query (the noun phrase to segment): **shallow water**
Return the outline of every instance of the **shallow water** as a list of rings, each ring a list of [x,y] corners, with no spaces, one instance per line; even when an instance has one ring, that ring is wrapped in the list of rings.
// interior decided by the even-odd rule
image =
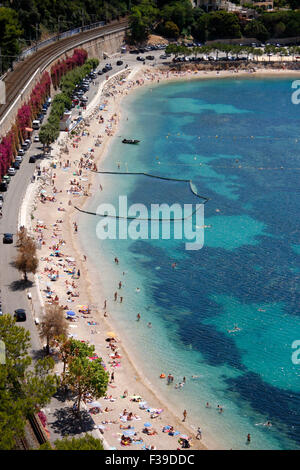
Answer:
[[[205,204],[204,247],[200,250],[187,251],[183,240],[98,240],[95,232],[101,217],[81,216],[84,243],[88,254],[95,260],[114,321],[138,364],[155,388],[159,390],[181,417],[184,407],[188,412],[188,422],[202,427],[204,439],[216,448],[247,449],[246,436],[251,433],[250,449],[296,449],[300,443],[300,366],[292,362],[292,342],[300,339],[299,286],[300,229],[299,224],[299,183],[300,165],[299,108],[291,103],[291,79],[258,79],[252,78],[180,82],[144,88],[124,100],[123,120],[102,167],[106,170],[127,172],[144,172],[171,178],[191,179],[199,194],[211,199]],[[192,194],[187,183],[154,180],[145,176],[98,175],[105,191],[96,194],[88,210],[96,210],[100,203],[112,202],[118,208],[118,195],[128,195],[128,204],[173,203],[195,204],[200,201]],[[187,384],[179,390],[158,379],[161,372],[174,374],[176,384],[186,377]],[[113,303],[113,294],[121,280],[124,300],[122,305]],[[141,139],[139,146],[124,145],[120,142],[124,137]],[[120,260],[119,266],[111,266],[116,255]],[[225,409],[221,415],[217,410],[218,403]],[[262,425],[268,420],[272,422],[272,428]],[[142,317],[140,322],[135,322],[138,311]],[[208,401],[212,408],[204,407]],[[239,331],[232,331],[236,324]],[[146,326],[150,320],[152,328]]]

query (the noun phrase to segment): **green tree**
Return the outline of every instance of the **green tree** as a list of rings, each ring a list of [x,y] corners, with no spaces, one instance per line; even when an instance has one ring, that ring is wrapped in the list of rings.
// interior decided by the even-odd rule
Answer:
[[[12,63],[16,58],[20,51],[18,38],[19,39],[23,32],[19,22],[17,13],[13,9],[4,7],[0,7],[0,40],[1,54],[5,57],[1,57],[2,68],[3,67],[5,71]],[[1,75],[2,70],[0,70]]]
[[[63,363],[63,369],[62,378],[64,384],[64,380],[68,362],[74,357],[83,357],[81,358],[92,357],[95,353],[95,349],[94,345],[88,344],[90,343],[80,341],[73,338],[67,338],[61,334],[57,339],[57,345],[59,352],[59,356]]]
[[[155,3],[151,0],[143,0],[139,5],[132,8],[131,13],[129,19],[130,35],[130,39],[132,43],[143,43],[147,40],[152,29],[154,29],[156,23],[158,19],[159,11],[155,6]]]
[[[163,33],[166,37],[171,38],[177,39],[179,37],[180,33],[180,31],[177,25],[172,21],[167,21],[164,26],[163,31]]]
[[[56,451],[57,450],[104,450],[103,444],[101,440],[95,438],[90,434],[85,434],[85,437],[75,438],[76,437],[70,438],[64,437],[63,439],[54,441]]]
[[[32,361],[28,353],[30,346],[30,333],[22,327],[16,325],[15,321],[11,315],[4,315],[0,317],[0,339],[4,342],[5,346],[6,362],[0,365],[0,449],[14,449],[16,440],[24,435],[24,429],[27,417],[31,414],[35,413],[37,409],[46,405],[50,400],[57,388],[57,380],[56,375],[52,373],[54,362],[51,357],[42,360],[38,360],[32,368]]]
[[[241,37],[241,31],[239,22],[238,18],[235,14],[222,11],[215,11],[203,15],[199,17],[197,21],[193,27],[193,34],[197,40],[198,39],[202,41],[218,39],[235,38]]]
[[[193,12],[193,8],[190,0],[182,0],[173,2],[175,1],[169,3],[162,8],[160,15],[164,22],[168,22],[170,21],[176,24],[181,32],[185,28],[190,28],[192,23],[194,19]]]
[[[99,398],[105,395],[107,389],[109,374],[104,369],[101,358],[91,361],[87,358],[79,357],[73,357],[68,364],[68,370],[65,379],[66,383],[77,396],[77,412],[79,412],[82,398],[83,398],[84,394],[89,393],[95,398]]]
[[[265,41],[269,37],[269,33],[268,31],[262,22],[258,20],[253,20],[247,24],[244,30],[244,33],[246,37],[255,38],[261,41]]]
[[[43,149],[45,150],[45,146],[47,146],[47,147],[57,139],[59,135],[59,129],[52,125],[47,123],[48,124],[43,125],[40,130],[39,133],[39,137],[40,141],[43,145]]]

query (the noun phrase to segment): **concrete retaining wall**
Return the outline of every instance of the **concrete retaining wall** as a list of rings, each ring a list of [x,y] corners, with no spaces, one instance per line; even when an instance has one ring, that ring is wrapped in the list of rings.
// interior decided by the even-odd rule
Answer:
[[[4,120],[0,125],[0,138],[4,136],[8,132],[15,121],[18,109],[25,103],[27,102],[34,87],[39,81],[42,74],[46,69],[50,73],[51,65],[59,59],[63,59],[71,55],[74,48],[81,47],[85,49],[88,53],[89,58],[94,58],[103,59],[103,54],[105,53],[109,55],[120,51],[120,48],[124,41],[125,34],[125,30],[117,32],[107,33],[105,36],[90,40],[79,45],[56,57],[52,62],[48,64],[46,68],[40,69],[36,72],[31,80],[30,84],[21,92],[17,101],[12,106]],[[50,95],[54,95],[54,89],[53,88]]]

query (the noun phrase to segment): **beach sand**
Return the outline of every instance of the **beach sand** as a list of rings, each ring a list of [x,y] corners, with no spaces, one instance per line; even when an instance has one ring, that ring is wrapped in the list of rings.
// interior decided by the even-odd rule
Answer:
[[[182,411],[189,406],[183,403],[180,411],[170,410],[148,383],[145,371],[136,370],[133,357],[128,355],[122,341],[122,333],[117,331],[117,350],[121,358],[111,359],[113,353],[106,340],[107,333],[113,329],[112,319],[114,314],[114,306],[108,303],[107,310],[103,309],[105,300],[101,292],[101,287],[94,279],[92,274],[96,269],[92,260],[86,258],[81,244],[78,239],[80,228],[78,221],[79,212],[73,207],[83,208],[94,193],[101,190],[94,171],[105,157],[109,157],[109,145],[115,133],[121,117],[120,105],[122,97],[143,85],[173,80],[258,75],[257,73],[224,71],[196,72],[180,72],[160,71],[153,68],[138,66],[126,72],[127,78],[120,82],[121,75],[111,78],[99,92],[85,113],[86,121],[78,126],[78,136],[61,134],[59,141],[62,145],[54,144],[51,156],[56,160],[45,160],[40,163],[42,178],[35,182],[36,189],[34,218],[31,222],[32,230],[40,247],[39,254],[40,261],[38,277],[41,295],[46,305],[58,296],[58,303],[76,312],[75,321],[70,322],[69,333],[74,335],[77,339],[88,341],[95,345],[96,352],[104,361],[110,374],[114,371],[114,381],[108,385],[107,399],[101,398],[102,412],[93,415],[95,425],[102,427],[103,437],[111,448],[139,450],[145,446],[152,446],[156,449],[177,449],[181,447],[177,441],[181,433],[191,436],[192,450],[216,448],[216,444],[208,442],[205,438],[205,429],[202,429],[203,439],[197,441],[195,430],[190,427],[188,412],[186,422],[182,422]],[[135,438],[144,441],[126,446],[121,446],[120,439],[123,432],[120,426],[134,426]],[[296,74],[289,71],[277,71],[265,69],[258,71],[260,75]],[[142,432],[145,422],[151,423],[151,428],[156,430],[157,434],[150,436]],[[131,396],[141,396],[143,401],[147,402],[147,408],[142,410],[139,402],[131,401]],[[172,437],[161,429],[167,425],[172,426],[179,434]],[[140,418],[127,421],[127,415],[120,419],[124,409]],[[91,309],[90,315],[79,312],[79,305],[88,305]],[[164,410],[152,419],[147,409]],[[47,283],[50,287],[52,300],[47,296],[46,289]],[[60,276],[54,281],[50,280],[49,275],[56,275]],[[49,256],[57,250],[60,256]],[[63,151],[65,145],[68,149],[68,154]],[[99,111],[99,104],[106,105]],[[52,161],[56,161],[56,168],[53,167]],[[125,390],[129,395],[123,398]],[[110,411],[103,411],[107,406]],[[111,273],[103,273],[103,277]],[[105,310],[109,316],[104,316]],[[62,370],[59,364],[57,370]]]

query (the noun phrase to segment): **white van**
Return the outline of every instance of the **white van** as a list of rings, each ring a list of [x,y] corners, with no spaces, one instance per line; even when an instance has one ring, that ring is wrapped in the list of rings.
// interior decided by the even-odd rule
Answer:
[[[39,120],[33,120],[32,124],[32,128],[36,130],[38,130],[40,128],[40,124],[41,124]]]

